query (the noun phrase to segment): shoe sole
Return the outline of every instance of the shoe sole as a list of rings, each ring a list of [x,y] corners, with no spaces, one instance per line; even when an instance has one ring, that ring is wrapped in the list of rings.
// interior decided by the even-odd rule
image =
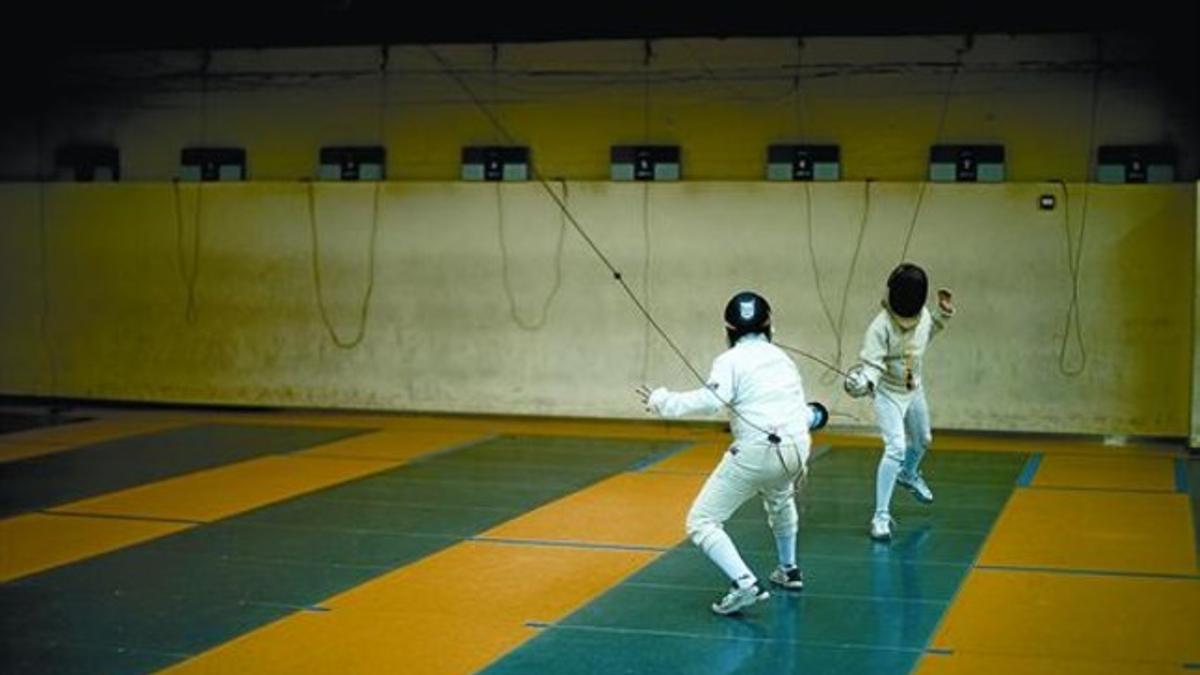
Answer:
[[[770,581],[772,585],[785,590],[803,590],[803,583],[799,582],[793,585],[787,583],[781,582],[771,579]]]

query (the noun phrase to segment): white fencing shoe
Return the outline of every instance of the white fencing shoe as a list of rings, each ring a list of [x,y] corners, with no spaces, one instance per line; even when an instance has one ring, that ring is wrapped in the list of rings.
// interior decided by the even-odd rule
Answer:
[[[744,588],[739,588],[735,582],[731,589],[722,599],[711,606],[713,612],[720,615],[731,615],[758,602],[769,598],[769,592],[757,581],[754,585]]]

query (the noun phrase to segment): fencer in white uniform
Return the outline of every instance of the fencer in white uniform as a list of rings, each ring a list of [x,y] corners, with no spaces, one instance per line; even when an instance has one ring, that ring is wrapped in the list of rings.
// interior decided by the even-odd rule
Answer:
[[[938,290],[938,304],[932,313],[925,305],[928,287],[926,274],[919,266],[904,262],[893,270],[888,280],[882,309],[869,324],[864,337],[859,363],[850,369],[844,383],[845,391],[855,397],[873,395],[877,423],[884,443],[884,450],[877,470],[875,510],[869,528],[870,537],[881,542],[891,539],[894,522],[890,514],[890,504],[895,485],[899,484],[907,489],[922,503],[933,503],[933,494],[920,472],[920,463],[932,439],[927,403],[921,377],[924,354],[932,338],[944,328],[955,312],[950,291],[945,289]]]
[[[800,374],[794,362],[771,342],[771,309],[765,298],[749,291],[733,296],[726,307],[725,322],[730,349],[715,358],[706,387],[680,392],[643,387],[639,389],[648,411],[666,418],[729,411],[733,442],[702,488],[686,518],[686,531],[693,542],[733,581],[732,589],[711,607],[718,614],[732,614],[770,596],[766,584],[760,582],[742,558],[723,525],[742,504],[759,494],[776,541],[779,565],[768,577],[773,585],[798,591],[804,585],[796,561],[797,512],[794,486],[806,470],[811,445],[810,428],[821,428],[828,419],[828,411],[818,403],[808,404]]]

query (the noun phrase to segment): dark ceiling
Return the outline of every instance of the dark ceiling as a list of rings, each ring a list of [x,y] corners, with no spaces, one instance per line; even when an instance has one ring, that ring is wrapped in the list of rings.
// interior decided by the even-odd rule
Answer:
[[[27,4],[9,3],[5,8],[6,37],[0,40],[0,72],[10,92],[22,92],[24,83],[45,81],[66,64],[77,64],[95,50],[183,49],[405,44],[524,42],[567,40],[704,37],[859,36],[940,34],[1121,33],[1142,35],[1154,46],[1157,73],[1177,97],[1196,108],[1196,0],[1142,0],[1136,3],[1098,0],[1088,5],[1047,2],[961,0],[957,3],[871,2],[746,3],[739,2],[675,4],[647,1],[626,8],[616,4],[567,2],[467,4],[366,0],[173,0],[121,2],[114,0],[70,3],[59,0],[36,0]]]
[[[680,4],[646,2],[626,9],[614,4],[552,3],[498,3],[483,5],[389,2],[377,0],[211,1],[105,2],[79,4],[50,0],[6,7],[10,29],[19,24],[11,19],[23,17],[16,39],[52,48],[116,49],[297,46],[367,44],[506,42],[620,38],[777,36],[1085,32],[1141,32],[1195,43],[1196,1],[1169,3],[1153,0],[1132,4],[1095,2],[1082,7],[1059,3],[983,2],[967,0],[939,7],[910,2],[888,2],[875,7],[866,2],[787,3],[757,7],[750,3]]]

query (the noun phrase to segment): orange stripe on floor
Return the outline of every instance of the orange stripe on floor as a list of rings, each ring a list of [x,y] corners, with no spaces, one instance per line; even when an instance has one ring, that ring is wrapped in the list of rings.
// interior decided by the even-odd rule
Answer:
[[[241,672],[268,673],[464,673],[479,670],[535,635],[537,630],[526,625],[528,621],[556,622],[651,561],[657,555],[650,552],[585,549],[465,542],[364,584],[322,603],[328,612],[300,612],[242,636],[162,672],[202,674]]]
[[[201,471],[55,507],[48,512],[59,512],[174,519],[209,522],[291,497],[399,466],[396,461],[322,459],[300,458],[292,456],[277,455],[253,459],[226,466]]]
[[[915,671],[923,675],[954,673],[990,674],[1179,673],[1185,664],[1200,662],[1200,644],[1194,627],[1200,624],[1200,583],[1188,496],[1174,493],[1174,464],[1169,453],[1148,450],[1074,447],[1065,441],[1058,444],[1056,454],[1045,454],[1030,487],[1015,490],[984,546],[977,564],[996,568],[973,568],[935,635],[933,647],[946,653],[924,655]]]
[[[0,582],[4,582],[65,564],[180,531],[189,528],[189,524],[43,514],[33,513],[0,520]]]
[[[1197,562],[1189,498],[1186,494],[1085,491],[1017,488],[1014,492],[985,545],[979,560],[980,565],[1055,567],[1077,570],[1107,570],[1125,572],[1168,574],[1196,574]]]
[[[725,434],[713,423],[589,419],[585,420],[509,416],[375,415],[310,412],[301,414],[289,413],[284,416],[274,413],[237,413],[205,414],[199,419],[206,423],[303,425],[310,426],[353,427],[368,427],[407,432],[444,430],[448,427],[474,434],[495,434],[618,438],[702,440]]]
[[[1047,455],[1041,460],[1031,485],[1037,487],[1067,487],[1120,490],[1154,490],[1168,492],[1175,492],[1175,459],[1170,456],[1097,456]]]
[[[48,427],[44,427],[6,434],[0,438],[0,462],[10,462],[49,454],[90,444],[131,436],[150,433],[187,425],[179,420],[107,419],[97,419]]]
[[[538,633],[526,622],[556,622],[654,560],[659,552],[577,547],[568,544],[670,547],[684,539],[683,517],[706,477],[702,475],[643,472],[623,473],[545,505],[480,535],[482,541],[464,542],[320,603],[330,611],[299,613],[238,638],[166,671],[172,673],[296,673],[390,672],[417,673],[473,672],[496,660]]]
[[[484,436],[477,432],[449,431],[429,431],[386,430],[358,436],[292,453],[296,457],[320,457],[350,459],[362,459],[404,462],[427,454],[431,451],[442,451],[482,440]]]
[[[1128,672],[1159,672],[1158,668],[1172,666],[1179,672],[1184,663],[1200,663],[1200,640],[1195,627],[1200,626],[1200,580],[985,570],[976,570],[969,576],[934,638],[933,648],[952,651],[950,655],[926,655],[919,666],[918,673],[971,672],[990,672],[1025,673],[1049,672],[1056,659],[1079,661],[1076,671],[1065,668],[1051,672]],[[977,664],[981,671],[968,669]]]
[[[706,478],[700,475],[646,472],[622,474],[539,508],[481,534],[485,538],[635,546],[672,547],[685,538],[684,521],[687,511]]]
[[[675,454],[648,468],[646,472],[672,472],[701,474],[708,476],[717,465],[729,446],[729,439],[718,439],[710,441],[698,443],[685,451]]]
[[[1079,455],[1113,457],[1158,455],[1183,456],[1186,451],[1182,446],[1158,443],[1148,443],[1110,444],[1103,441],[1083,438],[1065,438],[1049,436],[1020,436],[978,435],[962,432],[936,432],[930,449],[935,451],[940,449],[1009,452],[1034,452],[1046,455]],[[876,445],[880,443],[875,436]]]
[[[189,523],[161,523],[152,519],[168,519],[209,522],[289,498],[390,469],[423,455],[479,439],[462,433],[410,433],[387,431],[361,435],[294,453],[268,456],[197,472],[62,505],[41,514],[18,516],[0,521],[4,561],[2,566],[7,580],[129,546],[191,527]],[[90,518],[78,517],[82,515],[111,516]]]

